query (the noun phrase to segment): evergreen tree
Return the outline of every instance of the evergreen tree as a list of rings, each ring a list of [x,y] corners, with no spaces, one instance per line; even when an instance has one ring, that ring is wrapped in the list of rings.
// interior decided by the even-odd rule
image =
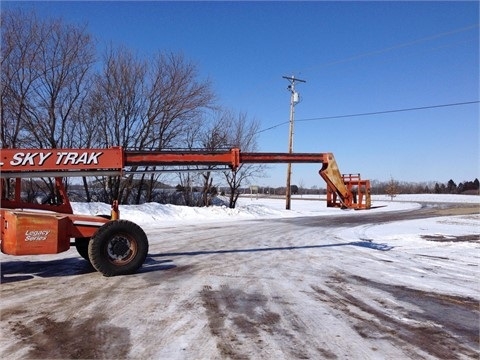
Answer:
[[[451,179],[450,179],[447,184],[447,192],[450,194],[456,193],[457,187],[457,186],[453,180]]]

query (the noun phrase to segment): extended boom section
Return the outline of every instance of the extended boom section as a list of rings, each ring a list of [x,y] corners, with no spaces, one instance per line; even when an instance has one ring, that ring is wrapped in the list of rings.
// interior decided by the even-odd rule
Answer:
[[[125,150],[125,166],[187,166],[200,165],[209,166],[224,165],[229,166],[234,170],[240,166],[240,151],[237,147],[232,149],[223,151],[142,151],[137,151]]]
[[[228,166],[233,170],[238,169],[242,164],[255,163],[320,163],[322,167],[319,173],[327,184],[327,206],[355,209],[367,209],[371,207],[370,194],[370,184],[368,180],[361,180],[359,175],[342,175],[332,153],[248,153],[243,153],[236,147],[229,150],[212,152],[200,151],[124,151],[125,166],[180,166],[199,165],[210,166],[223,165]]]

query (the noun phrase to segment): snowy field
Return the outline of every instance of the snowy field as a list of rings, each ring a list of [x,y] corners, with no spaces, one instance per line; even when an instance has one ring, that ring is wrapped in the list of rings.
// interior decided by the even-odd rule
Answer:
[[[374,209],[367,211],[328,209],[321,198],[293,198],[291,211],[285,210],[285,199],[242,197],[236,209],[219,206],[198,208],[153,204],[120,207],[121,217],[139,223],[148,235],[150,247],[146,263],[136,275],[107,278],[92,270],[74,249],[55,255],[14,257],[0,254],[2,266],[0,358],[9,359],[328,359],[479,359],[480,289],[480,196],[400,195],[392,201],[383,196],[373,198]],[[109,205],[73,203],[74,212],[84,214],[109,214]]]

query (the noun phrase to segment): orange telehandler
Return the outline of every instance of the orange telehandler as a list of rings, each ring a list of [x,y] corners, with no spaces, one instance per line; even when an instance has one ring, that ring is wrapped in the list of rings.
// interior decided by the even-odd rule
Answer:
[[[370,209],[370,184],[368,180],[362,180],[359,175],[341,175],[333,155],[328,153],[243,153],[237,148],[217,152],[195,151],[133,151],[116,147],[107,149],[0,149],[0,186],[1,198],[0,215],[1,237],[1,252],[11,255],[26,255],[55,254],[69,250],[72,238],[79,254],[92,264],[94,268],[105,276],[111,276],[135,273],[143,264],[148,253],[148,241],[145,232],[135,223],[119,218],[118,202],[114,201],[110,216],[74,215],[63,182],[63,177],[104,176],[120,176],[130,167],[150,166],[225,165],[236,171],[242,164],[255,163],[321,163],[322,167],[319,173],[327,184],[327,206],[357,209]],[[28,203],[22,199],[22,178],[55,178],[55,187],[59,200],[53,204]]]

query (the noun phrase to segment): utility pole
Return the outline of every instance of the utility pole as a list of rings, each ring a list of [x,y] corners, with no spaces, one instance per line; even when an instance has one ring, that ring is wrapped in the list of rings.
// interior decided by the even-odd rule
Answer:
[[[291,84],[286,88],[291,92],[290,107],[289,134],[289,139],[288,152],[291,153],[293,152],[293,143],[294,121],[294,109],[295,105],[299,102],[299,94],[295,90],[295,82],[301,82],[305,83],[307,81],[305,80],[298,79],[293,76],[289,77],[283,75],[283,78],[288,80]],[[292,164],[288,162],[287,167],[286,192],[286,210],[291,210],[291,174]]]

